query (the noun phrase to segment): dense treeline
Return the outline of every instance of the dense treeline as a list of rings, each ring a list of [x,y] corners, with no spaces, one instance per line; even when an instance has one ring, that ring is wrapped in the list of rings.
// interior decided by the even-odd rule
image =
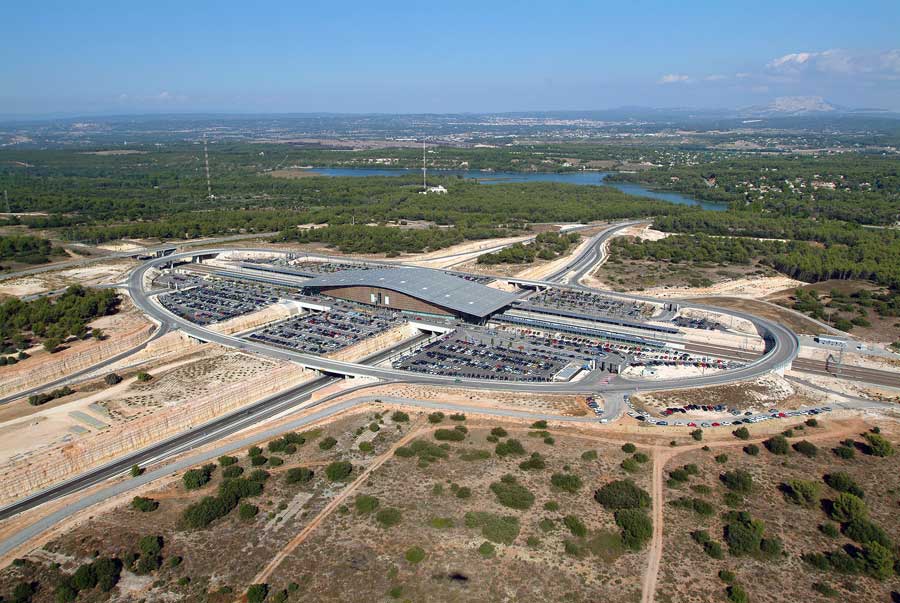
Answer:
[[[770,216],[757,216],[733,212],[691,212],[659,218],[653,222],[657,228],[670,232],[685,232],[732,237],[781,238],[798,241],[813,241],[819,245],[795,243],[781,245],[771,241],[762,241],[762,247],[757,247],[773,268],[795,278],[809,282],[831,279],[865,279],[894,288],[900,287],[900,232],[892,229],[871,229],[840,222],[814,222]]]
[[[705,200],[729,203],[733,208],[754,213],[766,213],[789,217],[847,221],[860,224],[887,225],[896,223],[900,217],[900,160],[895,156],[847,154],[838,156],[818,157],[789,156],[733,159],[692,166],[675,166],[634,173],[622,173],[612,176],[613,180],[639,182],[661,190],[672,190]],[[715,175],[715,184],[711,187],[707,179]]]
[[[12,298],[0,304],[0,338],[4,351],[12,351],[28,347],[31,335],[45,340],[45,346],[54,349],[55,345],[46,346],[49,340],[57,345],[71,335],[82,337],[87,334],[86,324],[95,318],[117,312],[120,301],[115,292],[109,289],[97,290],[87,289],[79,285],[72,285],[54,301],[45,296],[27,303],[17,298]]]
[[[524,244],[518,243],[494,253],[485,254],[478,257],[478,263],[490,265],[504,263],[518,264],[534,262],[538,258],[544,260],[551,260],[568,252],[570,248],[580,240],[580,235],[576,233],[565,234],[561,235],[556,232],[545,232],[536,236],[534,243]]]
[[[0,236],[0,262],[17,262],[29,264],[39,264],[48,262],[51,255],[58,251],[45,239],[28,235],[21,236],[17,235],[10,236]]]
[[[504,235],[500,230],[484,228],[447,228],[403,229],[393,227],[343,224],[318,228],[286,231],[275,237],[275,241],[305,243],[320,242],[336,248],[345,253],[386,253],[390,255],[402,253],[413,253],[444,248],[467,240],[491,238]]]

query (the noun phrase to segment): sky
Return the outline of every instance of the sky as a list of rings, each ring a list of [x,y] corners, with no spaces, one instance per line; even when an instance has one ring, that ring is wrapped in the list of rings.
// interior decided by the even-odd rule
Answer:
[[[7,1],[2,12],[5,25],[0,48],[0,115],[20,116],[214,112],[231,113],[375,112],[382,113],[432,113],[602,109],[624,106],[726,108],[766,105],[780,97],[813,96],[841,106],[900,110],[900,0],[659,1],[519,2],[457,0],[453,2],[253,2],[188,0],[143,2],[51,0],[37,3]]]

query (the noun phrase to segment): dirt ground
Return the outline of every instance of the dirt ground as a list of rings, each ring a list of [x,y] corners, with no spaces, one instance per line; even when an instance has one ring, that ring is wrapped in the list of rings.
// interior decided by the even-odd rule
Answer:
[[[22,296],[58,290],[73,284],[80,284],[86,286],[94,286],[104,284],[112,284],[124,281],[127,274],[136,264],[135,260],[125,259],[116,259],[106,262],[98,263],[85,266],[44,273],[12,279],[0,282],[0,295]]]
[[[592,492],[605,482],[627,476],[618,464],[628,456],[615,444],[550,429],[556,441],[549,445],[524,423],[444,419],[441,428],[468,425],[465,441],[447,446],[447,457],[424,466],[414,458],[391,457],[329,515],[318,515],[346,486],[326,479],[322,465],[339,458],[353,463],[351,479],[406,433],[438,445],[429,428],[418,434],[425,417],[411,412],[411,423],[394,424],[389,417],[368,413],[345,417],[313,432],[295,454],[283,454],[284,465],[263,467],[271,473],[262,496],[248,500],[261,509],[253,520],[239,520],[236,510],[203,531],[180,530],[179,519],[184,507],[215,491],[223,470],[216,469],[212,483],[196,491],[186,492],[178,478],[143,494],[160,502],[159,509],[145,515],[125,505],[101,513],[28,555],[25,564],[0,570],[0,593],[6,593],[22,578],[50,584],[95,554],[124,556],[142,535],[159,534],[164,540],[162,568],[149,577],[125,573],[113,596],[122,599],[234,601],[272,557],[311,521],[321,522],[308,538],[281,563],[267,581],[275,592],[294,581],[300,588],[290,601],[355,600],[391,600],[387,591],[402,592],[401,599],[445,601],[532,600],[594,601],[598,599],[638,602],[646,552],[628,553],[621,549],[612,515],[592,500]],[[464,516],[469,510],[516,517],[521,527],[512,544],[496,543],[493,555],[486,559],[476,550],[486,539],[478,527],[466,527]],[[495,444],[485,440],[491,427],[501,425],[530,452],[538,452],[545,457],[546,469],[526,471],[517,467],[528,455],[502,458],[491,452]],[[527,511],[502,507],[488,487],[509,472],[536,497]],[[398,508],[401,522],[393,528],[381,527],[372,514],[357,512],[353,503],[359,494],[378,497],[378,509]],[[585,484],[574,495],[553,488],[549,476],[566,471],[580,476]],[[286,470],[299,466],[312,468],[316,475],[310,483],[291,485],[284,481]],[[589,530],[585,537],[573,537],[562,523],[563,515],[579,516]],[[414,564],[404,558],[405,552],[416,545],[425,551],[424,561]],[[52,588],[40,589],[34,603],[53,602]],[[337,446],[326,452],[316,445],[329,435],[338,439]],[[629,477],[649,489],[649,471],[645,469]],[[563,552],[564,540],[574,541],[579,557]],[[375,446],[371,453],[360,452],[358,443],[368,440]],[[582,452],[596,449],[598,460],[582,460]],[[237,455],[246,472],[252,470],[245,452]],[[457,497],[459,487],[470,488],[470,498]],[[561,506],[557,511],[544,508],[551,500]],[[176,568],[167,561],[175,556],[183,559]],[[475,457],[474,450],[487,450],[487,458]],[[108,600],[95,591],[90,600]],[[368,428],[373,422],[380,428],[375,433]]]
[[[675,407],[693,404],[704,405],[716,405],[721,404],[744,411],[754,409],[758,412],[777,404],[778,408],[792,409],[804,405],[814,404],[817,398],[804,390],[797,388],[783,378],[776,375],[767,375],[751,381],[711,387],[648,393],[642,393],[632,397],[632,401],[636,408],[647,411],[656,416],[660,416],[660,412],[669,407]],[[706,413],[702,411],[690,411],[676,416],[680,420],[716,420],[726,413]]]
[[[691,297],[690,301],[717,306],[728,309],[744,311],[779,323],[788,327],[798,334],[813,335],[822,334],[827,331],[811,320],[790,311],[751,299],[747,299],[731,297]]]
[[[852,336],[867,341],[889,344],[900,340],[900,318],[888,316],[881,317],[874,309],[854,305],[854,312],[840,312],[841,316],[851,319],[861,314],[865,318],[869,321],[870,326],[854,326],[850,332]],[[831,301],[831,292],[836,291],[848,296],[862,290],[870,291],[874,293],[883,293],[887,290],[868,281],[848,280],[829,280],[801,286],[800,289],[817,292],[824,304]],[[765,298],[769,301],[790,306],[795,299],[794,294],[795,288],[788,288],[782,291],[775,292]],[[834,311],[829,308],[826,313]]]
[[[700,473],[678,488],[665,487],[665,497],[668,502],[681,497],[699,497],[713,505],[716,513],[705,518],[688,509],[665,505],[665,537],[656,597],[657,603],[675,603],[705,601],[725,601],[726,584],[716,576],[720,570],[730,570],[753,602],[812,601],[836,600],[856,603],[897,600],[889,594],[898,587],[897,577],[880,582],[870,577],[818,571],[800,558],[805,553],[834,551],[853,542],[844,536],[828,537],[818,527],[829,520],[824,510],[837,493],[823,484],[822,475],[839,470],[848,473],[864,491],[870,519],[883,529],[895,543],[900,537],[900,527],[895,518],[900,488],[900,456],[877,458],[857,452],[855,459],[841,460],[830,451],[846,436],[861,442],[860,432],[867,427],[853,423],[843,436],[821,433],[832,426],[826,417],[824,427],[797,429],[791,442],[807,439],[819,447],[816,456],[812,459],[793,451],[787,456],[772,455],[764,449],[755,457],[743,453],[739,439],[729,448],[713,447],[709,452],[696,448],[671,459],[665,467],[667,472],[687,464],[696,464]],[[723,539],[724,513],[730,509],[722,500],[726,490],[718,476],[737,468],[747,471],[753,476],[753,488],[734,509],[745,511],[765,524],[764,537],[778,537],[784,542],[784,553],[774,560],[730,555]],[[808,507],[790,503],[780,490],[781,484],[791,479],[812,480],[820,485],[822,502]],[[704,529],[726,549],[722,560],[713,559],[690,537],[691,531]],[[826,584],[837,591],[830,599],[812,590],[815,583]],[[891,432],[888,437],[897,443],[896,425],[889,424]],[[728,455],[724,463],[716,462],[715,456],[722,453]]]

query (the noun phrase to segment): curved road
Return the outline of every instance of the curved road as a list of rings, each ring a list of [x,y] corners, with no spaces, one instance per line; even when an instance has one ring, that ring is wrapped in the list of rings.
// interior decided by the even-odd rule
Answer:
[[[556,393],[631,392],[636,390],[653,391],[722,384],[752,378],[787,367],[796,356],[799,349],[799,341],[794,333],[782,325],[739,311],[714,308],[715,312],[730,314],[752,322],[767,342],[767,353],[758,359],[740,368],[721,373],[706,376],[648,381],[632,381],[620,377],[605,385],[585,381],[570,383],[543,382],[539,383],[474,379],[432,375],[412,375],[407,371],[334,360],[275,347],[216,332],[179,317],[156,303],[143,286],[144,275],[147,271],[172,261],[189,259],[202,252],[186,252],[147,261],[132,272],[126,284],[135,305],[156,321],[176,325],[185,333],[198,339],[274,358],[295,362],[303,366],[331,374],[363,376],[392,381],[398,380],[437,385],[460,384],[475,389]],[[583,266],[589,266],[587,258],[596,256],[602,244],[612,234],[611,229],[597,235],[597,241],[575,260]],[[650,298],[613,293],[616,297],[646,301],[659,301]],[[682,306],[711,311],[711,307],[683,302]],[[528,281],[546,287],[560,285],[547,281]],[[204,254],[228,251],[225,249],[205,249]]]

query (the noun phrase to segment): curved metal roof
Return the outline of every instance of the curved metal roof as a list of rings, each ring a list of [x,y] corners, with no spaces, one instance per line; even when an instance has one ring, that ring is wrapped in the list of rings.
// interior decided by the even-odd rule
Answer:
[[[461,313],[480,317],[484,317],[510,304],[520,296],[506,292],[436,270],[423,268],[398,267],[394,268],[362,270],[345,270],[313,278],[303,283],[303,287],[317,288],[362,286],[377,287],[394,291]]]

